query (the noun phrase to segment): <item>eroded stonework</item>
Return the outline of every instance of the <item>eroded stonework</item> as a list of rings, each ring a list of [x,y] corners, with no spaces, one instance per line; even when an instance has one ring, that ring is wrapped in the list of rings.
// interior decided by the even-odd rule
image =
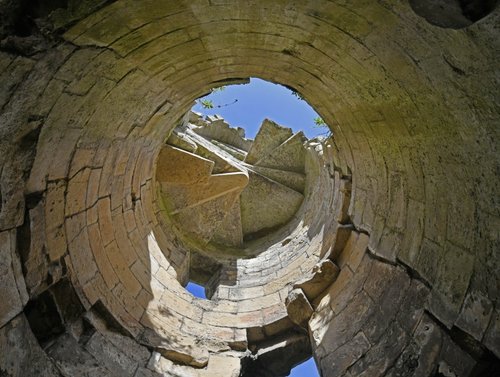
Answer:
[[[57,2],[0,2],[0,376],[23,376],[285,376],[294,365],[312,354],[323,376],[491,376],[499,370],[500,331],[498,131],[500,109],[498,102],[499,10],[495,2],[449,1],[438,21],[415,1],[272,1],[72,0]],[[306,142],[303,170],[284,169],[298,175],[273,171],[283,161],[277,156],[261,160],[270,137],[252,145],[239,132],[221,127],[214,144],[226,157],[213,160],[213,150],[199,153],[209,133],[202,120],[192,119],[199,133],[193,138],[176,131],[195,99],[217,86],[240,82],[254,76],[291,87],[311,104],[331,128],[334,138]],[[278,224],[266,223],[262,230],[252,211],[239,210],[243,232],[195,232],[195,242],[175,228],[186,221],[171,221],[188,203],[200,203],[199,191],[212,198],[231,188],[220,223],[238,224],[236,211],[229,211],[250,184],[251,171],[304,196]],[[194,276],[207,287],[211,301],[194,298],[183,285]],[[179,170],[187,157],[201,169],[199,175]],[[169,186],[173,179],[187,179],[179,191]],[[203,182],[211,182],[209,189],[189,191]],[[239,168],[244,159],[251,167]]]
[[[306,177],[304,173],[306,150],[304,144],[306,139],[302,132],[294,134],[291,129],[280,126],[268,119],[263,122],[254,141],[244,138],[244,131],[232,128],[220,118],[204,120],[198,114],[190,113],[190,121],[175,129],[160,153],[158,161],[157,179],[161,185],[161,192],[166,210],[166,215],[176,222],[181,231],[200,241],[203,246],[210,242],[223,246],[243,247],[244,241],[262,237],[278,229],[287,223],[298,210],[303,201]]]

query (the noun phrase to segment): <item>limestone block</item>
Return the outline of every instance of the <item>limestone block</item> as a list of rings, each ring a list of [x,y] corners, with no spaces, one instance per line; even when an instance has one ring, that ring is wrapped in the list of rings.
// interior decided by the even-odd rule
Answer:
[[[424,206],[421,202],[410,199],[408,205],[406,224],[407,228],[413,230],[410,232],[405,232],[402,240],[400,249],[398,253],[398,258],[402,260],[405,263],[409,265],[415,266],[417,258],[418,258],[419,246],[422,240],[424,227],[423,222]]]
[[[314,311],[312,307],[302,289],[298,288],[294,288],[289,294],[285,303],[288,315],[292,322],[304,328],[307,328],[307,324]]]
[[[13,377],[37,377],[41,376],[54,377],[59,377],[60,373],[41,347],[32,332],[23,313],[10,321],[0,329],[0,348],[3,352],[0,352],[0,369],[6,376]]]
[[[377,305],[372,314],[367,320],[363,326],[365,335],[371,344],[375,344],[400,313],[401,308],[401,304],[405,297],[410,283],[410,279],[404,270],[391,266],[390,270],[384,269],[380,269],[375,261],[370,274],[365,282],[364,289],[370,296]]]
[[[459,316],[455,324],[463,330],[474,337],[477,341],[481,341],[490,321],[493,310],[493,305],[491,301],[479,291],[469,291],[466,296]]]
[[[89,226],[88,230],[90,246],[98,268],[105,282],[109,289],[112,289],[118,282],[118,278],[107,257],[99,231],[98,224],[93,224]]]
[[[440,354],[443,334],[437,324],[432,321],[428,316],[424,315],[418,325],[413,335],[413,339],[398,358],[395,364],[389,370],[386,375],[392,377],[403,375],[409,375],[423,377],[431,375],[435,364]]]
[[[487,347],[498,357],[500,357],[500,311],[496,307],[492,314],[489,326],[484,337],[484,342]]]
[[[241,224],[241,205],[240,200],[238,196],[233,205],[228,211],[227,215],[223,219],[218,226],[214,231],[214,235],[212,236],[211,241],[217,243],[224,245],[237,246],[241,246],[243,242],[243,232]]]
[[[55,273],[50,278],[57,281],[57,273],[51,267],[55,267],[57,262],[52,264],[49,269],[49,263],[47,263],[47,257],[46,253],[47,247],[45,229],[45,212],[44,207],[45,201],[41,200],[35,207],[29,210],[29,232],[30,244],[26,245],[21,241],[18,246],[22,256],[25,270],[25,279],[27,288],[31,296],[38,294],[47,287],[47,280],[53,271]]]
[[[154,348],[162,356],[167,359],[174,362],[192,366],[198,368],[206,367],[209,359],[209,355],[207,349],[194,343],[194,339],[186,337],[168,338],[164,338],[150,329],[146,329],[141,336],[141,343]]]
[[[235,158],[241,161],[245,159],[246,155],[245,151],[242,150],[224,143],[220,142],[216,140],[212,140],[212,143]]]
[[[259,130],[251,147],[248,152],[245,162],[250,164],[254,164],[284,142],[294,134],[290,128],[285,128],[267,119],[265,119],[261,125]]]
[[[250,172],[250,180],[248,186],[241,192],[241,217],[244,236],[267,230],[286,223],[296,212],[300,206],[303,200],[303,195],[298,192],[269,179],[254,173]]]
[[[337,349],[332,351],[326,357],[322,358],[320,362],[322,373],[333,376],[339,376],[344,374],[348,367],[355,363],[370,347],[370,344],[362,332],[358,332],[352,339]]]
[[[452,340],[448,334],[443,335],[443,341],[440,356],[439,354],[438,370],[445,376],[470,376],[472,371],[476,364],[476,360]]]
[[[66,236],[64,225],[64,216],[66,182],[62,181],[54,183],[49,183],[47,190],[45,201],[45,218],[48,255],[51,261],[57,260],[67,251]]]
[[[123,376],[133,376],[135,371],[138,367],[138,363],[127,355],[120,349],[99,333],[95,332],[87,342],[85,345],[85,349],[98,360],[98,362],[114,373]]]
[[[313,267],[312,272],[312,276],[299,282],[294,285],[294,289],[298,288],[302,290],[307,298],[311,302],[330,286],[330,285],[334,283],[339,274],[340,270],[336,264],[329,260],[324,260]]]
[[[353,228],[352,224],[347,224],[345,225],[339,225],[336,229],[335,236],[330,252],[328,256],[332,261],[336,261],[339,256],[345,248],[348,240],[351,233],[354,228]]]
[[[198,377],[199,373],[197,369],[193,369],[193,368],[175,363],[167,358],[163,357],[159,352],[153,352],[150,360],[148,364],[148,369],[156,372],[164,376],[166,375],[174,377]]]
[[[178,131],[174,130],[167,140],[167,144],[192,153],[195,153],[197,146],[194,142],[190,140],[187,136],[177,132]]]
[[[170,182],[180,184],[189,184],[206,182],[213,170],[214,162],[199,156],[168,145],[162,148],[158,157],[156,178],[160,182]]]
[[[414,331],[421,318],[424,313],[424,305],[427,300],[429,293],[429,289],[421,282],[415,279],[412,279],[404,298],[396,318],[400,325],[406,332],[411,333]]]
[[[321,346],[323,353],[317,352],[317,356],[321,358],[327,355],[323,352],[329,353],[344,345],[349,343],[354,336],[360,331],[374,309],[370,297],[362,291],[354,296],[351,301],[338,315],[334,316],[327,325],[327,329],[325,333],[317,347]],[[358,339],[363,343],[368,342],[364,334]]]
[[[246,152],[251,148],[252,141],[244,138],[245,132],[243,128],[233,128],[222,119],[218,119],[214,120],[209,120],[209,124],[195,128],[194,132],[210,140],[215,140],[237,148]]]
[[[350,178],[342,178],[340,181],[340,193],[339,191],[340,197],[338,201],[337,200],[337,205],[333,212],[337,214],[337,221],[341,224],[346,224],[349,220],[349,215],[348,211],[351,199],[352,182]]]
[[[205,182],[201,184],[177,185],[164,184],[162,189],[166,201],[171,210],[171,214],[176,214],[184,209],[191,208],[236,191],[238,192],[244,189],[248,182],[248,177],[246,173],[235,172],[235,173],[214,174],[208,177]],[[189,169],[196,169],[195,165]]]
[[[351,232],[344,248],[338,259],[338,263],[341,268],[346,264],[355,272],[360,263],[367,249],[369,241],[369,236],[363,233]]]
[[[255,165],[250,169],[252,170],[277,182],[278,182],[303,194],[305,189],[306,180],[304,174],[295,172],[289,171],[285,168],[284,170],[272,168],[269,168]]]
[[[86,192],[91,171],[90,169],[86,168],[74,175],[70,180],[68,184],[66,196],[66,202],[65,215],[70,216],[79,212],[83,211],[86,207]]]
[[[352,376],[365,377],[384,375],[385,372],[390,365],[394,364],[402,349],[404,348],[408,341],[408,335],[403,331],[399,325],[392,323],[379,341],[370,348],[363,357],[353,364],[349,369]]]
[[[98,270],[97,266],[95,263],[90,245],[87,231],[83,230],[78,234],[68,246],[72,264],[76,271],[78,279],[81,285],[84,285],[90,281],[96,274]]]
[[[447,327],[451,327],[457,318],[464,299],[473,269],[474,261],[474,257],[464,250],[448,243],[446,247],[446,252],[440,264],[437,277],[438,282],[433,288],[429,303],[429,307],[432,313],[444,323]]]
[[[16,266],[20,267],[18,262],[13,261],[13,258],[17,258],[15,251],[15,231],[5,231],[0,233],[0,303],[0,328],[11,320],[11,319],[22,311],[23,307],[27,300],[27,295],[24,280],[21,271]]]
[[[240,375],[241,363],[240,358],[221,355],[211,355],[209,361],[207,369],[199,371],[200,377],[217,377],[222,376],[233,377],[237,377]]]
[[[233,207],[237,200],[239,193],[230,192],[230,193],[218,197],[193,207],[188,207],[174,215],[173,218],[180,224],[182,224],[182,230],[189,235],[194,236],[206,243],[210,241],[214,235],[214,231],[224,220],[228,214],[228,211]]]
[[[254,165],[270,168],[291,171],[298,173],[304,173],[305,157],[305,151],[304,144],[307,139],[302,132],[298,132],[285,141],[277,147],[265,154],[261,155],[260,158]]]
[[[255,327],[262,326],[264,322],[262,311],[255,311],[244,313],[235,314],[231,313],[224,313],[208,311],[204,313],[202,321],[203,324],[214,326],[239,328],[243,329],[249,327]]]
[[[78,377],[85,377],[91,375],[107,377],[118,377],[114,372],[99,364],[98,360],[94,358],[91,354],[84,349],[73,336],[67,333],[64,333],[53,343],[46,349],[47,355],[53,359],[58,368],[64,375]]]

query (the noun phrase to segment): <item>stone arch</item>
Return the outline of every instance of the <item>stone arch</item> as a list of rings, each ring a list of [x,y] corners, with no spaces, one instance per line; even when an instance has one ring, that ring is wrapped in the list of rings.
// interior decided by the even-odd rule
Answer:
[[[282,341],[299,345],[307,338],[323,375],[478,375],[498,363],[498,204],[496,127],[498,122],[494,68],[498,57],[497,10],[465,30],[437,29],[418,17],[407,3],[379,1],[364,4],[326,1],[313,2],[141,1],[120,0],[79,15],[61,11],[48,17],[56,29],[68,25],[62,39],[41,51],[29,44],[33,37],[6,36],[9,52],[1,52],[5,93],[2,99],[2,205],[0,215],[3,279],[1,294],[9,302],[0,309],[2,347],[11,350],[0,357],[0,367],[9,375],[35,375],[41,369],[47,375],[76,375],[91,370],[106,376],[120,371],[130,376],[167,375],[219,375],[227,373],[285,374],[295,358],[269,371],[262,360],[276,360]],[[258,77],[292,87],[309,101],[332,128],[336,138],[322,146],[310,145],[310,171],[315,171],[309,204],[286,231],[293,236],[291,242],[274,243],[280,261],[266,270],[273,248],[264,251],[263,258],[242,261],[240,286],[226,288],[214,302],[198,302],[181,288],[189,261],[187,248],[170,233],[157,200],[155,169],[158,153],[172,129],[181,122],[193,100],[214,86],[250,77]],[[47,335],[45,318],[55,319],[61,331]],[[7,342],[12,336],[20,341],[16,347]]]

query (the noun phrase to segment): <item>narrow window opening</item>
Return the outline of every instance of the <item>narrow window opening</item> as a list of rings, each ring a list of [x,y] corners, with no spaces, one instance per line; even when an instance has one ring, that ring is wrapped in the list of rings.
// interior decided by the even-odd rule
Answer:
[[[189,292],[194,296],[198,298],[205,299],[207,299],[205,289],[206,288],[202,286],[191,281],[190,281],[185,288]]]
[[[298,365],[293,368],[292,369],[290,374],[289,377],[319,377],[318,369],[313,358],[311,357],[302,363]]]

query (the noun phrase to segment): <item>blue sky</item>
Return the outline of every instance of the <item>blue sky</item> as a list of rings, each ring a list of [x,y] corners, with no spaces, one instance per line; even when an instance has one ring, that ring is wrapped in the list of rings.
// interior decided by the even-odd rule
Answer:
[[[215,109],[205,109],[198,103],[193,107],[194,111],[207,115],[219,114],[233,127],[239,126],[245,129],[247,138],[254,138],[263,120],[268,118],[283,126],[292,128],[294,132],[303,131],[309,139],[326,133],[327,129],[315,126],[314,119],[319,116],[306,102],[293,95],[291,91],[283,86],[275,84],[258,79],[252,78],[249,84],[227,86],[221,91],[216,91],[205,97],[213,103]],[[315,377],[319,376],[314,360],[311,358],[305,362],[295,367],[289,377]],[[204,288],[190,282],[185,288],[197,297],[205,298]]]
[[[314,119],[319,116],[309,104],[293,95],[291,91],[283,86],[275,84],[260,79],[252,78],[249,84],[235,85],[226,86],[224,90],[214,92],[203,98],[211,100],[215,108],[206,110],[198,103],[193,107],[194,111],[207,115],[219,114],[233,127],[239,126],[246,130],[246,137],[253,139],[263,119],[268,118],[283,126],[292,128],[295,132],[302,130],[309,139],[326,132],[325,128],[315,127]]]

